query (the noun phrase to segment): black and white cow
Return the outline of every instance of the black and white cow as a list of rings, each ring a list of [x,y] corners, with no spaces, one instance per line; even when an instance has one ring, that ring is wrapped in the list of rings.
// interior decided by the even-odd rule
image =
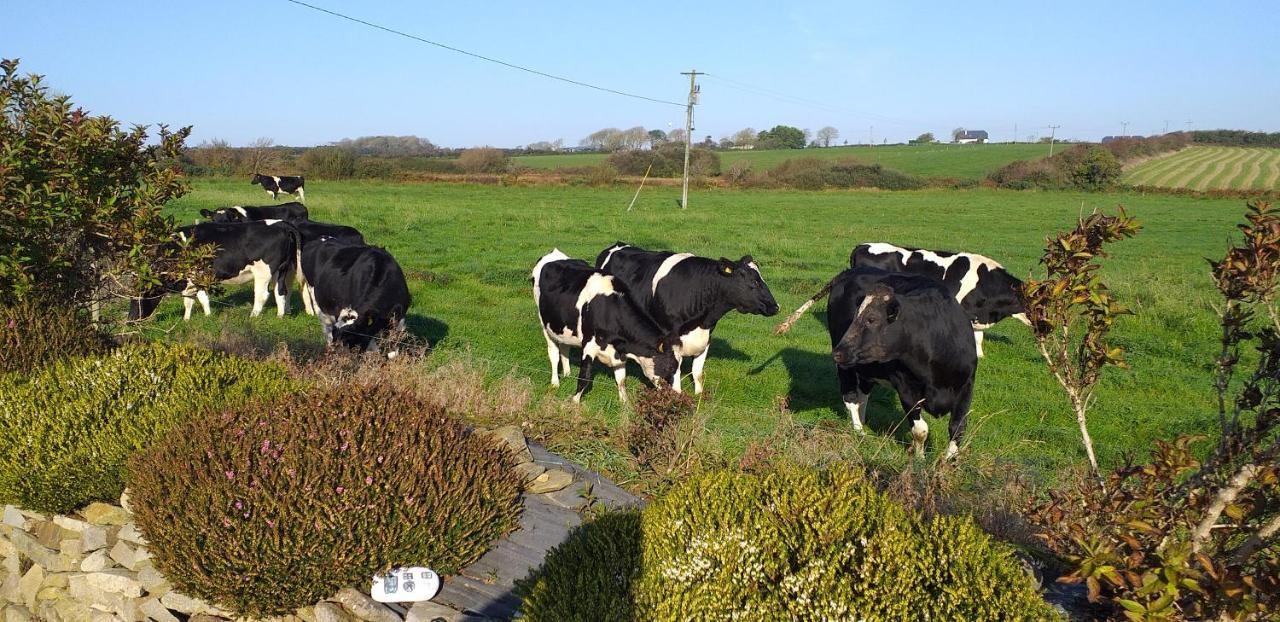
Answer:
[[[299,201],[305,201],[304,182],[303,176],[271,176],[254,173],[251,181],[251,185],[261,185],[266,192],[271,195],[274,201],[280,192],[296,195]]]
[[[403,327],[411,299],[402,268],[385,249],[359,244],[346,244],[337,240],[323,239],[303,246],[300,261],[312,306],[319,317],[327,345],[336,343],[361,350],[379,351],[377,337],[394,327]]]
[[[704,367],[711,340],[711,334],[719,320],[731,310],[770,317],[778,312],[779,307],[750,254],[735,262],[724,257],[719,260],[666,251],[649,251],[620,241],[599,253],[596,265],[603,272],[617,277],[632,294],[638,304],[665,332],[679,337],[675,350],[677,363],[691,356],[695,394],[700,394],[704,388]],[[678,374],[672,381],[672,386],[679,392],[681,382]]]
[[[1002,319],[1012,317],[1030,326],[1021,292],[1022,282],[1010,273],[998,262],[979,254],[929,250],[878,242],[860,244],[853,249],[850,259],[850,267],[868,266],[894,272],[906,272],[928,276],[942,282],[961,305],[972,324],[976,349],[979,357],[983,356],[983,332]]]
[[[361,245],[366,244],[362,235],[357,229],[349,226],[323,223],[306,220],[291,223],[299,231],[301,238],[301,246],[298,257],[298,267],[296,275],[306,314],[313,316],[317,314],[313,307],[310,292],[310,286],[301,267],[301,258],[302,252],[308,245],[325,240],[333,240],[344,244]]]
[[[828,310],[828,325],[841,393],[855,430],[862,432],[861,420],[874,382],[886,383],[894,389],[911,421],[912,449],[921,456],[929,432],[920,410],[937,415],[950,414],[947,458],[954,457],[966,424],[978,361],[966,313],[940,281],[920,275],[890,272],[861,266],[841,273],[831,283]]]
[[[636,304],[636,300],[616,278],[605,274],[584,261],[571,259],[556,248],[539,260],[532,270],[533,294],[550,359],[552,385],[558,388],[561,377],[569,374],[569,348],[582,347],[578,385],[573,400],[578,403],[590,384],[592,363],[597,360],[613,370],[620,400],[625,402],[627,398],[625,386],[627,360],[636,361],[646,375],[657,387],[674,378],[679,371],[675,350],[676,339],[665,332]]]
[[[242,223],[203,223],[179,228],[175,236],[199,246],[210,245],[215,247],[211,267],[214,277],[222,283],[237,284],[252,280],[254,284],[254,299],[251,315],[256,317],[261,314],[270,293],[274,294],[278,315],[283,318],[288,312],[288,278],[295,266],[301,241],[299,231],[286,222],[277,220],[267,220]],[[185,280],[167,284],[133,301],[130,307],[129,319],[134,320],[150,317],[165,293],[182,293],[184,304],[184,319],[189,320],[194,304],[198,299],[206,316],[211,314],[208,294]]]
[[[273,206],[236,206],[212,210],[204,209],[200,210],[200,214],[212,222],[244,222],[273,219],[294,222],[304,221],[308,219],[308,210],[302,203],[291,202]]]

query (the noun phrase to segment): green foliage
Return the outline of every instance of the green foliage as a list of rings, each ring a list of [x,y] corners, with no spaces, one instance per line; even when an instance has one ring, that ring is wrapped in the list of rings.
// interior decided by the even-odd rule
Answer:
[[[652,177],[680,177],[683,173],[684,143],[663,143],[652,149],[623,150],[615,152],[609,156],[608,162],[622,174],[640,176],[647,172]],[[720,156],[713,151],[703,146],[693,146],[690,151],[690,175],[696,177],[715,176],[720,174]]]
[[[457,164],[464,172],[473,174],[488,173],[504,173],[510,171],[512,164],[512,160],[503,150],[489,147],[484,147],[464,150],[458,158]]]
[[[756,175],[745,182],[747,186],[775,188],[779,187],[806,190],[820,190],[828,188],[877,188],[889,190],[917,189],[925,186],[925,180],[874,164],[865,164],[849,157],[835,160],[812,157],[803,157],[784,161],[772,169]]]
[[[798,128],[782,125],[778,125],[771,129],[761,131],[757,136],[756,149],[801,149],[805,147],[806,143],[804,131]]]
[[[349,179],[356,175],[357,167],[357,157],[354,151],[338,147],[318,147],[306,151],[300,158],[300,164],[305,174],[317,178],[329,180]]]
[[[14,372],[26,374],[47,363],[64,358],[104,352],[111,347],[110,338],[91,322],[86,314],[56,303],[28,299],[0,307],[0,352],[5,353],[0,359],[0,373]]]
[[[145,125],[126,131],[111,117],[89,115],[73,105],[68,97],[50,95],[40,76],[19,76],[17,60],[0,61],[0,305],[31,297],[78,306],[109,297],[108,289],[127,294],[157,285],[169,275],[184,274],[195,265],[193,257],[179,246],[167,245],[175,223],[160,214],[165,203],[186,193],[188,187],[174,163],[191,128],[170,132],[161,124],[156,142],[149,144]]]
[[[641,570],[641,516],[639,511],[630,510],[605,514],[574,529],[565,541],[550,552],[539,569],[517,586],[517,593],[522,599],[522,614],[532,622],[628,622],[636,619],[631,594],[633,585],[639,578]]]
[[[937,141],[933,133],[929,132],[925,132],[920,135],[914,139],[909,142],[912,144],[931,144]]]
[[[279,615],[328,597],[342,587],[366,583],[371,575],[399,565],[426,565],[445,575],[454,574],[486,551],[490,543],[516,526],[520,480],[504,449],[485,438],[473,435],[438,407],[386,386],[353,384],[339,390],[296,393],[276,402],[261,402],[196,421],[166,436],[131,462],[129,483],[134,499],[135,519],[149,542],[156,565],[179,590],[251,617]]]
[[[1121,165],[1111,151],[1102,147],[1092,146],[1087,149],[1081,161],[1072,170],[1071,178],[1074,185],[1079,188],[1092,191],[1098,191],[1112,187],[1118,182],[1122,172]]]
[[[1218,130],[1197,130],[1189,133],[1191,141],[1200,144],[1207,144],[1248,147],[1280,147],[1280,132],[1265,133],[1239,130],[1216,129]]]
[[[1132,313],[1116,300],[1098,274],[1099,265],[1094,260],[1107,256],[1102,246],[1136,235],[1142,226],[1127,215],[1121,206],[1119,216],[1109,216],[1096,212],[1080,219],[1074,230],[1047,237],[1045,251],[1041,259],[1047,274],[1044,280],[1029,280],[1023,284],[1023,294],[1029,320],[1041,352],[1051,373],[1067,393],[1073,407],[1093,474],[1098,475],[1098,466],[1087,427],[1086,413],[1093,400],[1094,390],[1102,369],[1108,365],[1126,367],[1121,346],[1111,346],[1108,337],[1116,318]]]
[[[0,376],[0,503],[12,503],[28,509],[45,512],[70,512],[92,501],[117,500],[124,487],[125,465],[128,457],[164,433],[208,410],[258,397],[268,398],[288,390],[290,385],[281,367],[252,362],[183,345],[146,344],[125,346],[99,358],[81,358],[55,363],[25,378]]]
[[[1246,223],[1239,226],[1245,240],[1228,250],[1223,260],[1211,263],[1213,279],[1225,301],[1220,313],[1222,333],[1216,386],[1222,437],[1214,451],[1201,463],[1191,445],[1203,437],[1181,436],[1169,443],[1157,442],[1148,465],[1125,464],[1110,474],[1103,487],[1087,481],[1051,495],[1048,501],[1034,505],[1029,518],[1041,528],[1041,538],[1074,568],[1065,581],[1087,583],[1091,600],[1110,602],[1128,619],[1137,621],[1274,619],[1280,612],[1280,459],[1280,310],[1275,307],[1280,277],[1280,215],[1264,202],[1250,205]],[[1231,381],[1241,366],[1242,349],[1256,349],[1258,356],[1251,372],[1238,383]]]

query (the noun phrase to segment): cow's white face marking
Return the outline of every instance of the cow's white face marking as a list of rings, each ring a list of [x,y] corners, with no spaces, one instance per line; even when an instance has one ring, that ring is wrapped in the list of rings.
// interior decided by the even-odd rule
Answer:
[[[687,333],[680,336],[676,354],[682,357],[694,357],[698,356],[708,349],[710,341],[711,331],[705,328],[697,328]]]
[[[265,219],[262,221],[266,224],[264,225],[270,226],[278,223],[282,221],[279,219]]]
[[[856,313],[855,320],[861,317],[861,316],[867,308],[877,297],[872,295],[865,296]],[[891,299],[889,295],[882,295],[880,297],[882,301],[887,302]]]
[[[242,217],[247,218],[248,216],[246,211],[243,207],[239,206],[234,206],[230,209],[237,211]]]
[[[693,256],[691,253],[679,253],[671,256],[664,260],[653,277],[652,286],[652,293],[656,294],[656,291],[661,280],[666,276],[681,262]]]
[[[629,247],[629,245],[620,245],[610,249],[607,254],[604,261],[601,264],[600,269],[603,269],[608,263],[612,257],[613,254],[619,250]]]
[[[335,324],[335,327],[340,328],[354,324],[358,320],[359,316],[358,312],[348,306],[338,312]]]
[[[536,305],[540,300],[540,290],[539,286],[540,280],[540,273],[544,266],[550,262],[568,259],[570,258],[556,247],[551,252],[540,258],[533,268],[531,274],[533,281],[533,294]]]

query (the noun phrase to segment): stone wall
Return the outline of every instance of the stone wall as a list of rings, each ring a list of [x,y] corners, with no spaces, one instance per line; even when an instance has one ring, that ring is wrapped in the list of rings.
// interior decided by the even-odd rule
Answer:
[[[141,622],[148,619],[157,622],[223,622],[235,616],[198,599],[176,592],[152,564],[143,536],[133,524],[127,491],[118,504],[94,503],[72,516],[48,516],[5,505],[0,526],[0,622]],[[524,504],[561,510],[560,516],[547,509],[523,514],[521,531],[545,533],[553,526],[556,536],[523,556],[540,558],[578,522],[577,513],[589,504],[579,493],[594,484],[617,505],[638,501],[617,488],[610,483],[534,446],[532,451],[517,427],[511,426],[484,432],[510,448],[526,481]],[[487,618],[438,602],[419,602],[409,608],[374,602],[367,594],[368,585],[340,590],[332,598],[284,617],[280,622],[481,622]],[[458,604],[483,594],[467,594],[466,568],[462,576],[449,580],[437,601],[452,600]],[[497,562],[501,569],[512,574],[505,582],[524,574],[528,568],[515,568],[508,562]],[[502,548],[516,545],[503,541],[489,554],[501,558]],[[492,614],[505,618],[509,608],[499,608]],[[484,557],[473,566],[494,565]],[[551,519],[565,524],[548,525]]]

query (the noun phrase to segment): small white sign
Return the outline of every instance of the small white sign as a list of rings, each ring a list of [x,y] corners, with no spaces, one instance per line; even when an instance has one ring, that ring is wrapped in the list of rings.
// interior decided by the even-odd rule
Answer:
[[[394,569],[387,574],[374,576],[370,595],[375,601],[384,603],[415,602],[430,600],[438,593],[441,587],[441,578],[433,570],[423,567],[404,567]]]

